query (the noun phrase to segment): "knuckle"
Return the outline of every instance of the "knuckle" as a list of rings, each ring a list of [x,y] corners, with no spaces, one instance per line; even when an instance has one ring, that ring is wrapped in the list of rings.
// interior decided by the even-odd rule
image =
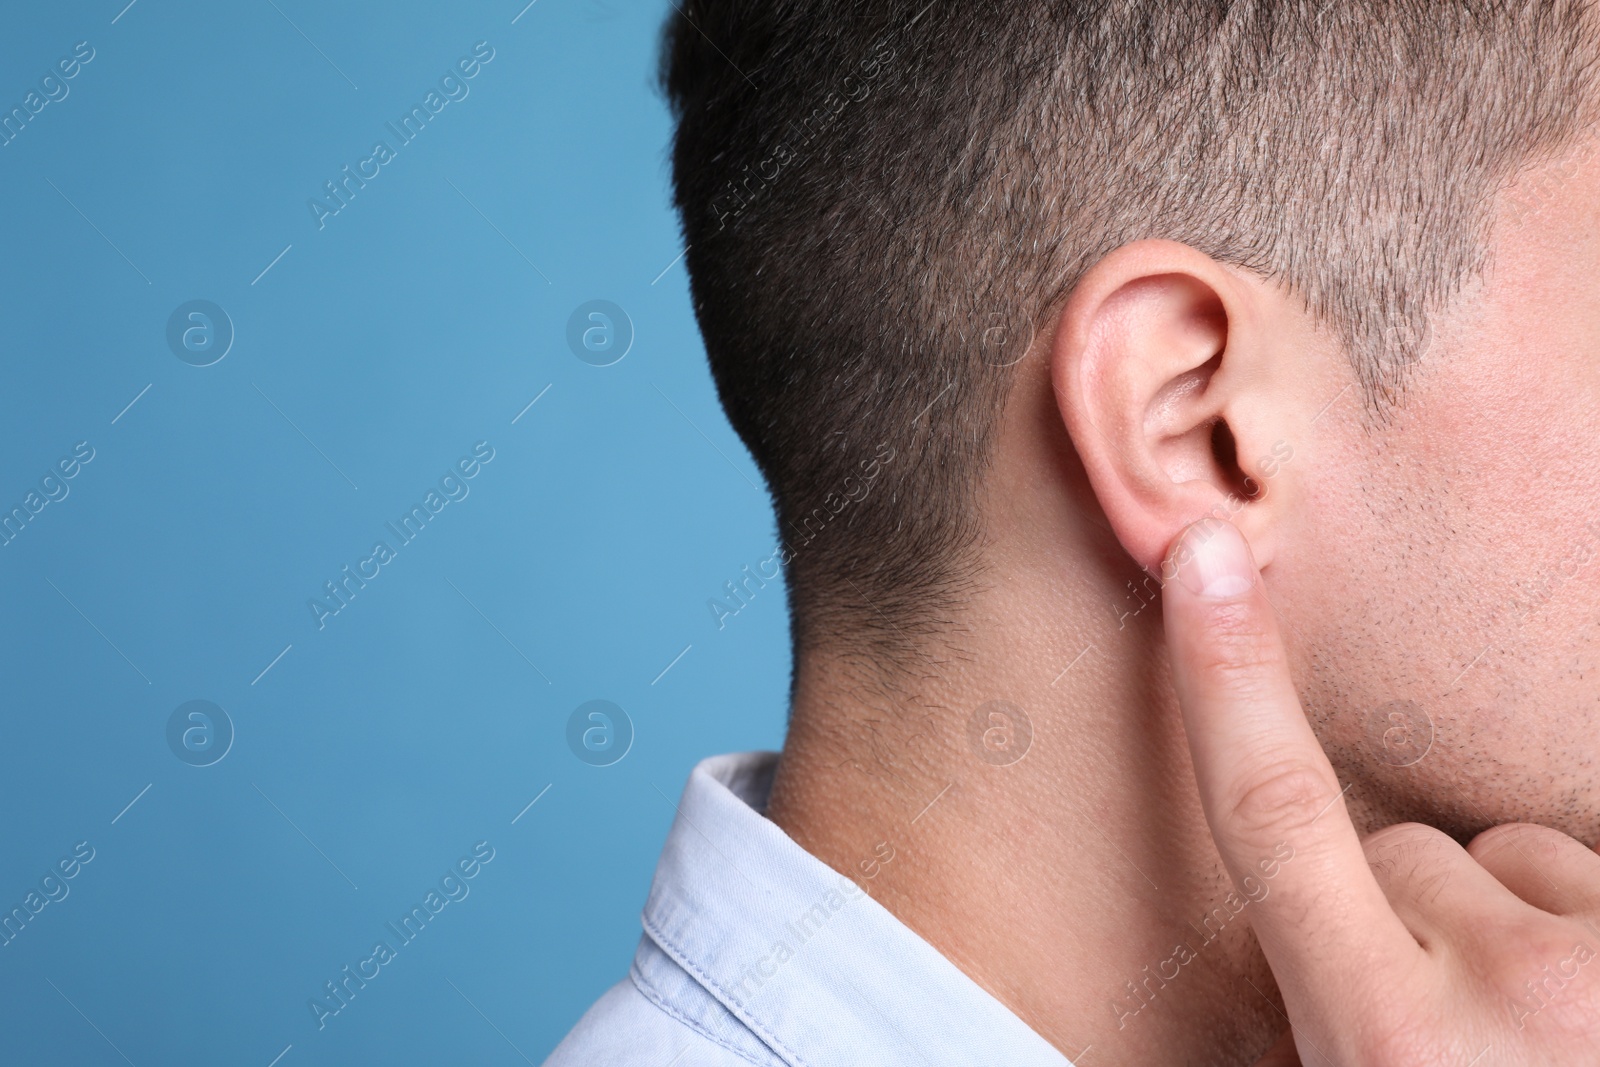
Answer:
[[[1427,852],[1439,849],[1450,838],[1441,831],[1420,823],[1399,823],[1382,828],[1363,837],[1363,846],[1369,858],[1395,852]]]
[[[1272,672],[1276,669],[1269,660],[1261,659],[1216,658],[1202,663],[1198,671],[1206,690],[1216,698],[1235,704],[1262,704],[1276,696],[1279,691],[1272,678]]]
[[[1493,827],[1478,834],[1468,845],[1467,852],[1482,865],[1489,866],[1508,853],[1535,860],[1553,858],[1566,836],[1557,830],[1535,824],[1509,823]]]
[[[1260,772],[1248,776],[1228,805],[1225,813],[1226,823],[1234,833],[1253,841],[1265,839],[1288,839],[1308,829],[1335,799],[1339,791],[1324,772],[1304,762],[1290,761],[1268,766]]]
[[[1222,680],[1246,678],[1282,661],[1281,646],[1275,631],[1253,604],[1233,602],[1206,606],[1203,630],[1206,638],[1201,649],[1198,666],[1201,671]]]
[[[1440,830],[1420,824],[1402,822],[1364,836],[1362,845],[1369,866],[1392,901],[1396,893],[1427,903],[1437,900],[1451,880],[1453,872],[1452,854],[1459,855],[1459,845]]]

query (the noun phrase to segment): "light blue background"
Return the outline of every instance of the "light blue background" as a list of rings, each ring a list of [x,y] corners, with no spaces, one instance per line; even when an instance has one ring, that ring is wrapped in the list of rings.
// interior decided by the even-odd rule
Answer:
[[[53,464],[86,439],[96,455],[0,554],[4,745],[0,911],[12,908],[82,839],[97,855],[0,955],[0,1063],[306,1065],[540,1062],[593,998],[625,975],[650,874],[687,772],[704,755],[780,744],[788,680],[786,604],[774,583],[718,631],[706,601],[774,548],[773,525],[758,474],[718,409],[693,320],[667,188],[668,115],[651,84],[664,4],[621,0],[311,3],[307,0],[89,0],[8,8],[0,41],[0,109],[9,110],[82,39],[96,55],[1,153],[4,349],[0,394],[0,511],[19,505]],[[306,603],[371,545],[480,439],[495,448],[494,460],[320,632]],[[481,839],[496,858],[321,1031],[306,1002],[370,947]],[[306,203],[377,140],[481,39],[496,57],[320,231]],[[633,749],[614,767],[585,766],[564,740],[571,710],[596,697],[618,702],[636,724]],[[565,342],[568,315],[595,297],[625,308],[637,337],[623,361],[600,369],[578,360]],[[197,769],[168,749],[167,717],[191,698],[222,705],[238,733],[225,759]],[[167,348],[167,317],[192,298],[221,304],[237,334],[221,362],[196,369]]]

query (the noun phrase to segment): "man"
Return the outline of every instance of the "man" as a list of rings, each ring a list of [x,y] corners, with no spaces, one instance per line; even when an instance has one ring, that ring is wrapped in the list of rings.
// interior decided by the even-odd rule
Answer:
[[[679,120],[674,171],[697,312],[724,407],[772,486],[790,589],[795,659],[791,728],[782,757],[718,757],[693,774],[644,912],[645,935],[630,975],[580,1021],[551,1064],[1154,1064],[1317,1063],[1595,1063],[1600,1052],[1600,825],[1597,592],[1600,588],[1600,153],[1595,134],[1600,21],[1581,1],[1501,0],[1009,0],[1005,3],[684,0],[668,25],[663,78]]]

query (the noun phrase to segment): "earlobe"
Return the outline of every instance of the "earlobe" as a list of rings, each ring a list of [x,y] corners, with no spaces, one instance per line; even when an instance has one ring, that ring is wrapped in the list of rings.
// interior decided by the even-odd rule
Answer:
[[[1193,248],[1173,242],[1151,240],[1122,246],[1089,269],[1071,295],[1058,321],[1050,365],[1058,408],[1100,507],[1124,547],[1138,564],[1156,573],[1171,542],[1185,526],[1209,515],[1234,522],[1249,540],[1263,569],[1271,558],[1280,485],[1268,485],[1281,470],[1262,471],[1261,463],[1282,465],[1281,414],[1294,406],[1270,395],[1284,376],[1265,373],[1275,355],[1267,323],[1276,294],[1263,283],[1256,286]]]

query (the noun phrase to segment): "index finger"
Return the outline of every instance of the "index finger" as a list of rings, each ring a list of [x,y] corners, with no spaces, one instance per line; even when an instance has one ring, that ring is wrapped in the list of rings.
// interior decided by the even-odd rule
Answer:
[[[1209,518],[1187,527],[1174,543],[1164,568],[1164,618],[1172,671],[1205,815],[1220,853],[1236,884],[1249,875],[1259,881],[1271,870],[1270,892],[1252,905],[1252,924],[1288,1004],[1313,1010],[1333,990],[1371,989],[1378,973],[1398,974],[1422,950],[1388,903],[1370,869],[1335,774],[1305,716],[1292,682],[1284,645],[1248,545],[1232,523]]]

